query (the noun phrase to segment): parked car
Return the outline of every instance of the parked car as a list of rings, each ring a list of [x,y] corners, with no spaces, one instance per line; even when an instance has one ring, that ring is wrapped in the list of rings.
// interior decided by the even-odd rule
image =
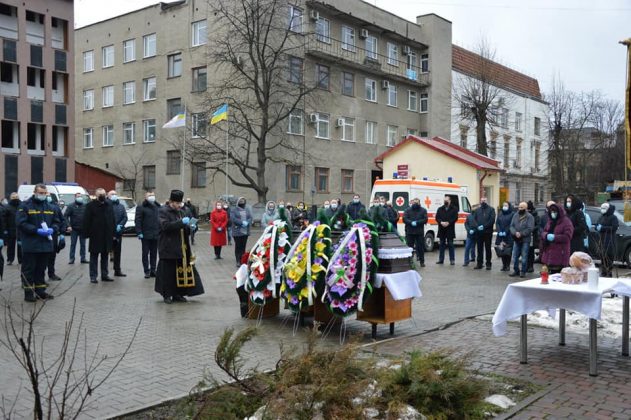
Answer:
[[[129,197],[119,197],[119,202],[126,208],[127,214],[128,219],[125,225],[123,233],[131,233],[135,234],[135,215],[137,204]]]
[[[631,268],[631,222],[624,222],[623,209],[616,206],[616,210],[614,214],[618,217],[619,227],[616,235],[615,248],[615,260],[626,265]],[[597,259],[600,253],[600,242],[599,234],[595,228],[601,215],[600,211],[600,207],[594,206],[587,206],[586,210],[591,219],[592,226],[590,226],[589,241],[589,253]]]

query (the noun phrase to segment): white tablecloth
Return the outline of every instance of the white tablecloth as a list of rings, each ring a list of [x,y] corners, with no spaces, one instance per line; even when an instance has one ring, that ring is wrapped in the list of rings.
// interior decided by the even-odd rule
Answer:
[[[613,289],[617,284],[622,291],[623,287],[618,279],[600,277],[598,287],[591,290],[586,283],[576,285],[551,282],[547,285],[542,285],[540,278],[514,283],[508,285],[493,317],[493,332],[497,337],[506,334],[506,322],[537,310],[548,310],[549,315],[554,316],[558,308],[577,311],[592,319],[600,319],[602,306],[602,294]]]
[[[390,292],[394,300],[400,300],[422,296],[420,285],[422,278],[418,272],[414,270],[408,270],[408,271],[397,273],[377,273],[375,281],[373,286],[380,289],[384,283]]]
[[[612,291],[620,295],[631,297],[631,279],[623,278],[618,278],[616,284],[612,287]]]

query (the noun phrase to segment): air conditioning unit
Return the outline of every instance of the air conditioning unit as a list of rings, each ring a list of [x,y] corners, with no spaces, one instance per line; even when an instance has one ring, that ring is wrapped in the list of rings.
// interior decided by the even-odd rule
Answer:
[[[369,35],[369,33],[367,29],[361,29],[360,32],[360,38],[362,39],[366,39]]]
[[[336,126],[338,127],[342,127],[344,125],[345,121],[345,119],[343,118],[337,118],[336,122]]]
[[[382,80],[381,87],[382,85],[382,89],[389,89],[389,81],[387,80]]]
[[[318,114],[316,113],[312,113],[309,115],[309,119],[310,123],[316,123],[318,119]]]
[[[404,45],[403,51],[403,55],[407,55],[406,56],[412,53],[412,51],[411,47],[406,45],[405,47]]]
[[[311,10],[309,15],[311,20],[314,21],[316,21],[320,19],[320,17],[319,12],[315,10]]]

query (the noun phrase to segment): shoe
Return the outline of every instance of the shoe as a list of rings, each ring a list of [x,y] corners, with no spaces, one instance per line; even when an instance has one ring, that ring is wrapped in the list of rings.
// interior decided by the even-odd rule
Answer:
[[[474,268],[475,270],[479,270],[483,268],[482,266],[475,266]]]
[[[127,277],[127,275],[121,272],[117,272],[113,275],[116,277]]]
[[[221,258],[219,256],[214,256],[216,257],[213,259],[217,260]]]
[[[36,302],[37,300],[38,299],[34,296],[25,296],[24,300],[27,302]]]
[[[425,263],[423,262],[421,262],[420,265],[420,267],[425,267]]]
[[[145,273],[144,276],[145,280],[146,279],[150,278],[150,274],[149,273]]]
[[[531,267],[527,269],[528,274],[529,273],[533,273],[534,271],[535,270]]]
[[[455,261],[450,261],[450,265],[452,266],[455,265]]]
[[[50,294],[44,292],[44,293],[36,295],[36,298],[42,300],[50,300],[54,299],[54,296]]]
[[[505,266],[503,266],[500,271],[503,272],[510,270]]]
[[[516,277],[520,275],[519,272],[514,272],[510,274],[509,273],[509,277]]]
[[[437,261],[436,264],[444,264],[444,262],[442,261]]]
[[[164,297],[163,300],[165,304],[172,304],[173,302],[173,298],[169,296],[170,297]]]
[[[154,277],[155,279],[156,275],[155,271],[151,271],[153,272],[150,272],[150,277]]]
[[[91,277],[90,282],[94,284],[98,283],[98,280],[96,278],[92,278]]]
[[[184,296],[176,295],[172,298],[174,302],[187,302],[187,300]]]
[[[113,282],[114,280],[113,278],[107,277],[103,277],[102,280],[104,282]]]
[[[219,260],[224,259],[220,256],[218,256],[217,259]]]
[[[489,264],[487,267],[486,265],[486,270],[491,270],[492,268],[491,264],[490,266]]]
[[[49,277],[49,280],[54,281],[60,281],[63,279],[56,275],[54,275]]]
[[[525,273],[523,272],[521,273],[520,273],[519,277],[521,278],[525,278]]]
[[[469,263],[465,263],[461,266],[466,267],[470,266],[469,265]]]
[[[81,260],[80,263],[83,264],[89,264],[89,261],[87,260]]]
[[[74,260],[69,260],[68,264],[72,265],[73,263],[74,265]]]

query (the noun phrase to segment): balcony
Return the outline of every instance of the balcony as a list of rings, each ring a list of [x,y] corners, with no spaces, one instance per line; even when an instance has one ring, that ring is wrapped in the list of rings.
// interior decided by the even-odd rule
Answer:
[[[407,61],[395,60],[394,62],[387,56],[376,53],[359,47],[355,45],[349,45],[339,40],[315,34],[309,34],[305,36],[305,44],[306,54],[327,61],[340,63],[364,72],[370,73],[381,77],[402,82],[415,84],[425,87],[430,85],[430,76],[429,72],[422,72],[420,67],[416,65],[408,65]]]

